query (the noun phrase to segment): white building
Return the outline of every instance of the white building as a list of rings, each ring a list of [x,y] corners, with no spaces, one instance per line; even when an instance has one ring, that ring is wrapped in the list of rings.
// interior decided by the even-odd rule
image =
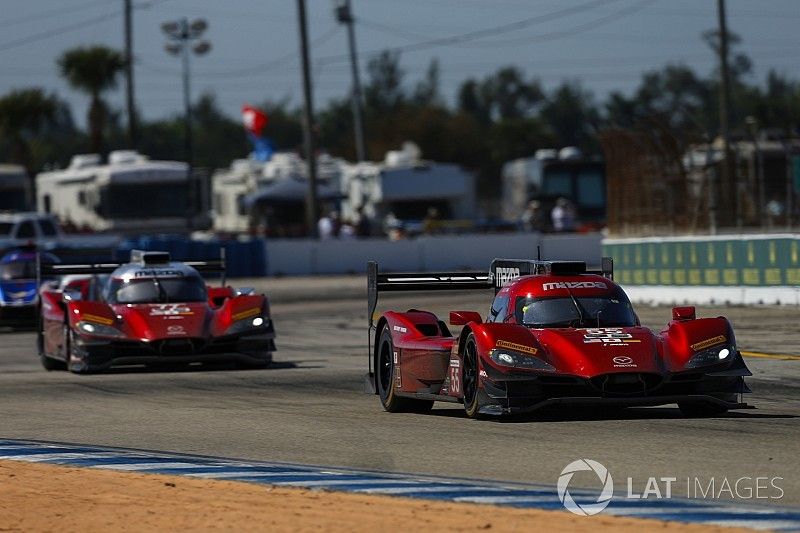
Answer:
[[[187,178],[187,163],[175,161],[153,161],[134,151],[122,150],[110,152],[108,164],[102,164],[98,154],[75,155],[66,169],[40,173],[37,177],[37,203],[39,211],[56,215],[64,225],[99,231],[109,231],[117,233],[180,232],[187,230],[187,207],[190,201],[195,207],[191,222],[193,229],[207,229],[210,224],[207,207],[208,202],[200,180],[194,179],[191,190]]]

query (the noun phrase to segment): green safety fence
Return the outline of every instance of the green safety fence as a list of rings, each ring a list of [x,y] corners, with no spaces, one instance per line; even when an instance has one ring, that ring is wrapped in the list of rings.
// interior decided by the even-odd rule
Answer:
[[[627,285],[718,286],[800,286],[800,235],[762,235],[713,238],[696,237],[653,239],[607,239],[602,243],[603,255],[614,257],[615,279]]]

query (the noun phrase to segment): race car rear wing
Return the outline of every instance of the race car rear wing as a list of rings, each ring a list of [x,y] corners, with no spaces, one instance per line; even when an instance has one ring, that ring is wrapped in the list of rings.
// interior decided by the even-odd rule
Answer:
[[[121,266],[129,263],[115,262],[91,263],[56,263],[42,262],[39,254],[37,252],[37,280],[40,284],[42,278],[67,275],[84,275],[91,276],[101,274],[109,274]],[[205,261],[183,261],[182,263],[193,268],[201,273],[221,274],[221,283],[224,287],[226,280],[226,270],[225,249],[220,247],[220,259]],[[132,259],[145,255],[140,250],[131,250]]]
[[[490,268],[490,279],[496,293],[517,278],[522,276],[538,274],[564,275],[594,274],[603,276],[613,281],[613,258],[602,256],[600,270],[589,270],[584,261],[556,261],[509,259],[496,259],[492,261]]]
[[[489,274],[482,272],[437,272],[415,273],[380,273],[377,262],[371,261],[367,262],[368,323],[368,373],[365,380],[365,392],[375,393],[373,364],[373,345],[374,317],[380,292],[417,291],[465,290],[474,289],[488,289],[492,287]]]

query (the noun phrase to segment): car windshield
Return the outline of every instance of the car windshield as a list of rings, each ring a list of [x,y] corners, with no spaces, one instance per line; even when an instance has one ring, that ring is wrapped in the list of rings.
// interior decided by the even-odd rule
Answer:
[[[14,226],[14,223],[8,222],[0,222],[0,236],[5,237],[9,237]]]
[[[515,313],[517,322],[530,327],[540,328],[553,327],[628,327],[636,325],[636,317],[628,298],[623,294],[614,294],[594,297],[575,297],[574,301],[571,297],[541,298],[521,297],[517,299]]]
[[[207,299],[206,287],[202,278],[194,276],[186,276],[188,277],[154,278],[139,279],[126,281],[121,279],[112,280],[107,291],[106,300],[110,303],[132,304],[176,302],[180,303],[189,302],[201,302]]]
[[[18,261],[0,264],[0,280],[32,279],[36,279],[36,267],[35,263],[24,261]]]

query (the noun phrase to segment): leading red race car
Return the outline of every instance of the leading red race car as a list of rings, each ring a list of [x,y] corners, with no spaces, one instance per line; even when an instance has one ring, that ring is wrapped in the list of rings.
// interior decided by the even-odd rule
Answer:
[[[547,406],[570,404],[628,406],[650,406],[676,403],[686,416],[707,416],[750,406],[741,402],[741,393],[750,392],[743,379],[750,374],[737,348],[731,324],[724,317],[696,319],[694,307],[674,307],[670,324],[658,334],[642,326],[624,291],[613,280],[613,260],[605,258],[600,272],[588,272],[584,262],[521,260],[494,260],[488,273],[383,274],[374,262],[368,264],[368,312],[370,332],[370,372],[367,377],[367,391],[377,393],[386,411],[428,411],[435,401],[461,402],[468,417],[528,412]],[[428,311],[386,312],[373,324],[379,291],[493,289],[496,295],[485,320],[474,311],[451,311],[449,325],[464,326],[458,336],[452,335],[444,322]]]
[[[43,366],[49,370],[66,368],[79,374],[102,370],[114,365],[203,362],[222,358],[235,360],[253,366],[266,366],[272,361],[275,333],[266,296],[249,290],[237,291],[224,283],[225,260],[202,262],[172,262],[168,253],[133,250],[128,264],[41,264],[42,276],[62,276],[61,281],[43,285],[41,292],[41,312],[38,338],[39,352]],[[223,273],[222,287],[208,287],[199,272]]]

